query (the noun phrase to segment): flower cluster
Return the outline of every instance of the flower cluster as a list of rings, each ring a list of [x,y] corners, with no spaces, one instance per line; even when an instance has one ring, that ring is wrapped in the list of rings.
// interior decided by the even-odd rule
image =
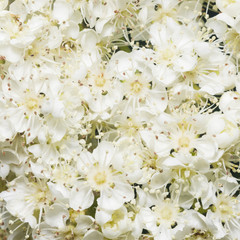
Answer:
[[[130,240],[189,240],[200,239],[240,240],[240,197],[239,193],[240,153],[240,80],[239,76],[240,40],[240,0],[0,0],[0,207],[0,239],[17,240],[101,240],[105,239]]]

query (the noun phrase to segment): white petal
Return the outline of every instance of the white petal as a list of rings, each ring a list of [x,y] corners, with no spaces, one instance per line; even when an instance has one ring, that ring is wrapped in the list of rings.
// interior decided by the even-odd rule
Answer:
[[[47,45],[49,48],[50,49],[58,48],[62,42],[62,35],[60,30],[55,26],[54,26],[49,29],[50,35],[48,37],[48,41]]]
[[[151,149],[155,152],[160,156],[165,157],[163,156],[168,156],[172,147],[171,144],[171,143],[168,138],[164,135],[158,135],[156,138],[156,136],[153,132],[142,130],[144,131],[140,131],[140,134],[145,143],[146,143],[147,147]]]
[[[232,27],[234,24],[234,18],[233,18],[227,14],[225,13],[221,13],[217,15],[216,15],[215,19],[216,17],[216,19],[224,22],[228,25]]]
[[[12,46],[9,44],[7,45],[0,45],[0,55],[5,56],[7,61],[12,62],[10,63],[15,63],[19,61],[22,55],[22,49],[17,48]]]
[[[225,23],[221,21],[217,21],[213,18],[211,18],[207,21],[206,26],[208,27],[214,30],[214,31],[218,37],[220,37],[224,36],[224,35],[226,32],[228,28],[227,27],[226,23]]]
[[[0,120],[0,140],[1,138],[3,142],[4,141],[7,139],[11,139],[15,133],[14,128],[10,122],[11,121],[5,120]]]
[[[106,167],[110,165],[115,151],[115,147],[114,147],[113,143],[105,141],[102,141],[98,146],[95,150],[94,148],[93,155],[94,159],[98,162],[100,166],[102,166]]]
[[[99,232],[95,230],[91,230],[87,232],[84,237],[83,240],[103,240],[103,238],[102,233]]]
[[[150,184],[151,188],[156,189],[160,188],[167,184],[171,178],[171,171],[167,170],[163,170],[163,172],[161,173],[157,173],[159,172],[155,173],[152,177],[151,182]]]
[[[72,15],[73,11],[72,6],[68,2],[61,0],[56,0],[53,7],[53,18],[61,22],[68,20],[71,15]]]
[[[10,163],[18,165],[20,162],[20,160],[18,156],[17,152],[13,151],[15,150],[9,149],[2,149],[0,152],[0,160],[4,162],[6,164],[12,164]]]
[[[123,205],[124,202],[122,198],[118,196],[116,192],[115,192],[111,189],[107,189],[109,190],[104,190],[101,192],[101,196],[97,199],[97,202],[99,206],[100,207],[107,210],[115,210],[119,208]]]
[[[234,26],[235,31],[236,29],[236,32],[240,34],[240,16],[238,16],[235,21]]]
[[[94,220],[95,219],[90,216],[83,215],[79,215],[76,219],[76,223],[77,223],[76,229],[79,231],[85,231],[89,228],[90,228],[94,221]]]
[[[131,185],[127,184],[128,183],[115,182],[115,186],[113,189],[111,188],[103,190],[100,197],[97,201],[99,206],[104,209],[111,210],[115,210],[119,208],[123,205],[124,202],[127,202],[133,199],[134,197],[134,193],[132,188]]]
[[[44,168],[43,164],[37,163],[39,162],[33,163],[35,162],[30,162],[31,168],[32,171],[34,175],[38,178],[43,178],[45,177],[43,173]]]
[[[8,0],[2,0],[0,3],[0,11],[6,8],[8,4]]]
[[[2,30],[0,30],[0,43],[3,43],[9,40],[10,38],[8,34],[4,31]]]
[[[40,144],[35,144],[33,145],[28,147],[28,151],[34,154],[35,157],[40,157],[42,154],[42,150],[43,150]]]
[[[193,70],[197,63],[197,58],[196,56],[192,54],[186,53],[183,52],[181,56],[175,59],[174,64],[174,70],[181,72],[184,72]]]
[[[90,29],[88,30],[83,30],[80,35],[79,37],[81,42],[81,46],[82,46],[84,50],[89,51],[95,48],[97,43],[99,42],[98,36],[96,32],[94,30]]]
[[[0,164],[0,177],[4,179],[6,178],[6,177],[9,173],[10,169],[9,165],[1,163]]]
[[[92,205],[94,200],[94,196],[92,190],[88,184],[85,183],[87,182],[81,182],[72,188],[70,195],[69,203],[70,207],[74,209],[75,210],[79,210],[79,209],[83,210],[88,208]]]
[[[64,136],[66,132],[66,128],[64,120],[60,118],[49,118],[47,121],[48,126],[49,128],[49,132],[52,136],[51,140],[53,141],[51,142],[56,142],[61,140]]]
[[[97,223],[101,225],[103,225],[107,222],[111,220],[112,216],[112,212],[114,211],[110,211],[98,208],[96,211],[95,218]]]
[[[197,139],[196,144],[196,145],[194,144],[195,148],[196,147],[198,154],[198,156],[201,156],[203,158],[210,159],[214,158],[217,153],[218,149],[218,145],[217,144],[211,137],[207,136],[203,136],[202,138]]]
[[[48,186],[53,196],[57,198],[56,199],[62,202],[63,203],[67,203],[69,198],[69,190],[64,186],[60,184],[56,184],[51,182],[48,182]]]
[[[153,89],[154,92],[149,91],[149,95],[148,95],[146,100],[149,108],[154,112],[159,113],[163,112],[166,108],[168,103],[168,99],[167,94],[165,91],[165,88],[159,85]]]
[[[116,192],[118,196],[123,198],[123,201],[127,202],[133,199],[134,198],[134,194],[132,186],[128,183],[127,182],[123,182],[122,178],[121,180],[120,178],[117,182],[116,180],[115,183],[114,192]]]
[[[70,22],[68,28],[63,32],[66,37],[70,38],[77,39],[79,34],[79,28],[78,24],[74,22]]]
[[[90,166],[93,166],[94,162],[94,161],[93,157],[91,153],[87,151],[83,151],[80,156],[80,157],[77,162],[77,167],[78,171],[82,174],[87,174],[88,171]]]
[[[55,227],[60,228],[60,229],[65,227],[66,221],[67,220],[69,216],[69,212],[68,212],[67,208],[64,207],[58,204],[54,204],[47,208],[46,209],[45,218],[45,222],[49,225],[53,227]]]
[[[12,11],[12,13],[17,15],[17,17],[18,15],[20,20],[22,23],[25,19],[27,15],[27,11],[26,7],[22,1],[21,0],[18,0],[14,1],[11,3],[9,9],[11,13]]]
[[[228,2],[221,0],[216,0],[216,4],[218,8],[222,12],[233,17],[235,17],[239,16],[240,8],[240,3],[239,1],[235,1],[231,3],[230,1],[228,4]]]
[[[176,157],[168,157],[168,159],[167,157],[165,161],[164,159],[163,165],[169,167],[178,167],[185,166],[181,160],[181,158],[179,159]]]

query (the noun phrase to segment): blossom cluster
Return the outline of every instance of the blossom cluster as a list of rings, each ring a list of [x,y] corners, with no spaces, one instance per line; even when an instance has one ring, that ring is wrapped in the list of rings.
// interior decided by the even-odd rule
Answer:
[[[15,240],[101,240],[105,239],[130,240],[188,240],[200,239],[240,240],[240,197],[239,193],[240,153],[240,80],[239,75],[240,41],[240,0],[0,0],[0,201],[0,239]]]

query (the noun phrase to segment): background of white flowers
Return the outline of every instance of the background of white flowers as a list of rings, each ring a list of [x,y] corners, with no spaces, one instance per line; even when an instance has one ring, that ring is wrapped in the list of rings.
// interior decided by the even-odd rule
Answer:
[[[48,240],[72,240],[133,239],[182,240],[205,239],[238,240],[240,235],[239,167],[240,147],[239,125],[240,121],[240,80],[239,75],[240,39],[240,0],[234,0],[9,0],[0,0],[0,7],[0,172],[0,239],[17,240],[27,239]]]

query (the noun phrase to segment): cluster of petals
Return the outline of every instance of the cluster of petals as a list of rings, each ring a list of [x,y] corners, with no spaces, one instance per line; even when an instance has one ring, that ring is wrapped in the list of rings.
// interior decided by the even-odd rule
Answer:
[[[234,0],[0,0],[0,7],[0,239],[7,240],[102,240],[106,239],[127,240],[145,240],[149,239],[164,240],[240,240],[240,197],[239,193],[240,163],[240,12],[240,0]]]

